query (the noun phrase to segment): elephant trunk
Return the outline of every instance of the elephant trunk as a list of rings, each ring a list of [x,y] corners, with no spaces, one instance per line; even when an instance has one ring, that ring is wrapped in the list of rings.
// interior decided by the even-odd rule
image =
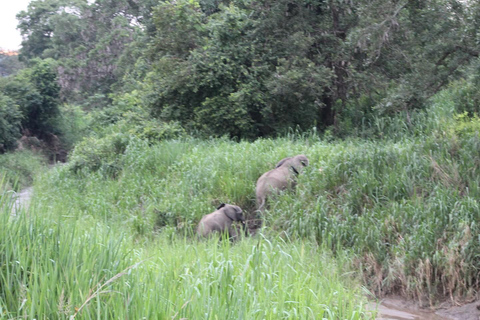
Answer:
[[[246,221],[244,220],[245,221],[241,221],[242,228],[245,236],[248,236],[248,227]]]

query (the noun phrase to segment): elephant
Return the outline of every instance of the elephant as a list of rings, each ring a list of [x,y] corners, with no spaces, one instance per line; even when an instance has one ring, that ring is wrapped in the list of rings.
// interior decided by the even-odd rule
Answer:
[[[202,217],[198,225],[197,229],[197,233],[199,236],[208,237],[211,233],[217,232],[221,234],[228,233],[229,238],[233,239],[237,237],[237,229],[232,225],[234,221],[240,221],[245,230],[245,218],[242,210],[239,206],[227,204],[222,203],[215,211]]]
[[[278,191],[296,187],[296,178],[303,169],[304,167],[308,166],[309,162],[308,158],[304,155],[295,155],[297,156],[285,158],[278,162],[275,168],[265,173],[257,180],[256,189],[256,199],[258,211],[263,211],[267,198],[272,194]]]

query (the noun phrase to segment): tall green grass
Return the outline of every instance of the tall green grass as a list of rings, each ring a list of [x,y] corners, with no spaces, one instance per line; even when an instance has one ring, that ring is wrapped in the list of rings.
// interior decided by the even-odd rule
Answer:
[[[119,153],[114,156],[115,170],[111,172],[112,155],[108,155],[103,166],[101,157],[95,160],[101,164],[93,168],[68,165],[55,169],[43,177],[37,187],[39,197],[50,203],[49,210],[55,214],[84,219],[90,224],[98,221],[132,234],[139,241],[150,241],[157,234],[175,233],[187,236],[203,215],[212,212],[220,202],[237,204],[242,207],[250,218],[255,217],[255,182],[261,174],[273,168],[281,158],[302,153],[309,157],[310,165],[299,177],[296,191],[283,193],[271,200],[265,213],[264,234],[269,237],[278,235],[296,240],[308,239],[337,252],[350,251],[355,262],[356,269],[370,289],[381,295],[393,292],[433,301],[434,297],[445,296],[467,298],[480,288],[478,282],[480,266],[479,212],[480,184],[480,120],[455,115],[451,98],[446,92],[436,97],[430,110],[410,114],[408,123],[400,117],[378,125],[385,134],[380,140],[351,139],[329,142],[322,140],[315,134],[290,134],[283,138],[235,142],[224,139],[200,140],[191,138],[166,141],[152,145],[134,138],[128,139]]]
[[[345,266],[353,262],[346,257],[338,257],[337,262],[325,251],[313,243],[260,237],[232,244],[228,241],[198,241],[166,232],[151,242],[134,242],[131,236],[119,229],[97,220],[91,221],[81,216],[59,214],[50,208],[48,200],[36,197],[27,210],[20,210],[14,219],[5,203],[9,200],[2,196],[0,205],[0,314],[7,319],[264,319],[366,319],[372,315],[365,310],[365,298],[359,288],[358,276],[343,273]]]
[[[0,185],[0,193],[2,190],[13,190],[18,191],[23,188],[32,184],[35,175],[44,169],[46,160],[41,155],[27,150],[23,150],[10,153],[0,154],[0,179],[4,178],[4,183]]]
[[[134,140],[119,157],[119,162],[122,169],[118,176],[112,177],[104,170],[92,171],[86,170],[76,173],[67,166],[56,169],[43,179],[40,189],[42,198],[50,199],[53,210],[70,210],[102,219],[113,220],[133,228],[140,233],[150,233],[154,226],[172,226],[178,229],[195,225],[203,215],[211,212],[221,202],[238,204],[251,215],[254,211],[254,191],[256,179],[264,172],[274,167],[278,159],[304,151],[305,147],[288,139],[270,140],[260,140],[254,143],[246,142],[237,143],[226,140],[203,140],[189,139],[180,141],[166,141],[151,147],[142,141]],[[67,207],[61,205],[62,200],[69,202]],[[278,149],[277,144],[284,146]]]

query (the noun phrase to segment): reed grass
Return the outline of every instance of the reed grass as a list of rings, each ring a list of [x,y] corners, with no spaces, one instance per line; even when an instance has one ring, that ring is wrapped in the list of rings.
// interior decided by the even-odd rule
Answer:
[[[371,314],[366,311],[363,293],[359,288],[359,278],[343,272],[343,265],[353,262],[346,257],[333,259],[331,255],[312,242],[283,240],[277,237],[270,239],[259,237],[234,244],[216,239],[201,241],[165,232],[153,240],[146,242],[134,242],[132,236],[98,221],[90,223],[81,217],[59,215],[49,210],[48,202],[37,197],[27,209],[22,210],[13,218],[7,206],[0,204],[0,314],[7,319],[260,319],[367,319]]]
[[[82,217],[90,221],[100,221],[123,229],[137,236],[151,238],[165,230],[184,235],[195,226],[203,215],[212,212],[220,202],[237,204],[245,210],[250,218],[255,218],[255,180],[264,172],[272,169],[282,157],[303,153],[309,157],[310,165],[300,177],[296,191],[283,193],[271,201],[265,215],[265,234],[285,234],[294,239],[310,239],[335,251],[350,250],[356,257],[358,272],[362,274],[368,287],[380,295],[393,292],[429,299],[435,296],[466,296],[477,286],[479,242],[473,235],[478,234],[479,162],[480,139],[476,136],[460,137],[454,133],[443,133],[439,131],[426,136],[405,138],[401,141],[387,140],[380,144],[376,141],[354,140],[325,142],[314,136],[261,139],[254,142],[234,142],[226,140],[194,140],[166,141],[151,147],[141,142],[130,144],[121,158],[122,170],[118,176],[112,177],[100,171],[73,174],[66,165],[51,172],[39,183],[39,196],[50,203],[52,211],[68,216]]]
[[[33,182],[34,176],[44,169],[46,161],[44,159],[40,154],[32,152],[28,150],[22,150],[10,153],[0,154],[0,177],[3,177],[3,182],[0,186],[4,191],[9,190],[18,191],[27,186],[31,185]],[[2,192],[1,188],[0,192]]]
[[[480,266],[479,218],[480,121],[455,115],[449,96],[442,93],[434,99],[431,109],[409,115],[409,123],[401,120],[404,115],[378,124],[384,135],[378,139],[323,140],[315,133],[291,133],[282,138],[235,142],[225,139],[200,140],[192,138],[164,141],[152,145],[132,137],[115,159],[115,168],[111,172],[108,165],[99,165],[97,170],[72,168],[69,164],[57,167],[40,177],[35,186],[36,197],[49,206],[40,209],[55,217],[61,217],[62,223],[74,223],[77,235],[91,232],[96,225],[128,234],[128,243],[134,243],[140,257],[102,277],[104,281],[148,256],[142,248],[158,242],[177,237],[186,243],[193,241],[191,233],[202,216],[211,212],[222,202],[240,205],[250,218],[255,217],[255,182],[261,174],[273,168],[280,159],[297,154],[307,154],[311,164],[300,176],[296,190],[284,192],[269,201],[264,217],[263,241],[267,243],[273,239],[290,239],[286,247],[296,251],[302,241],[332,251],[336,258],[348,251],[350,262],[345,270],[352,270],[364,279],[364,284],[379,296],[394,292],[433,303],[436,298],[469,299],[479,290]],[[191,291],[174,302],[179,319],[193,305]],[[228,251],[245,250],[250,253],[257,238],[244,240]],[[182,250],[196,250],[203,245],[192,245],[192,249],[186,245],[173,256],[181,256]],[[323,260],[323,250],[309,252]],[[260,308],[248,301],[248,312]],[[272,313],[261,313],[263,318],[274,318]],[[266,278],[272,277],[271,271],[264,271]],[[102,282],[98,279],[89,284],[97,284]]]

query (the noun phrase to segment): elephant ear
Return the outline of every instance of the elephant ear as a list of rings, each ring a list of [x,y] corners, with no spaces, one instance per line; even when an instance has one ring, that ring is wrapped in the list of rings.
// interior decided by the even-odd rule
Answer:
[[[244,222],[245,220],[245,218],[243,214],[243,210],[240,207],[236,206],[235,207],[236,215],[236,219],[237,221],[241,221]]]
[[[223,210],[225,214],[225,215],[233,221],[242,221],[244,220],[242,212],[243,212],[241,208],[237,206],[232,205],[228,205],[230,206],[224,208]]]
[[[281,166],[287,161],[293,158],[289,157],[286,157],[288,158],[285,158],[279,161],[277,164],[275,168],[279,168]]]
[[[224,207],[225,207],[225,203],[221,203],[219,206],[218,208],[217,206],[217,210],[219,210]]]

